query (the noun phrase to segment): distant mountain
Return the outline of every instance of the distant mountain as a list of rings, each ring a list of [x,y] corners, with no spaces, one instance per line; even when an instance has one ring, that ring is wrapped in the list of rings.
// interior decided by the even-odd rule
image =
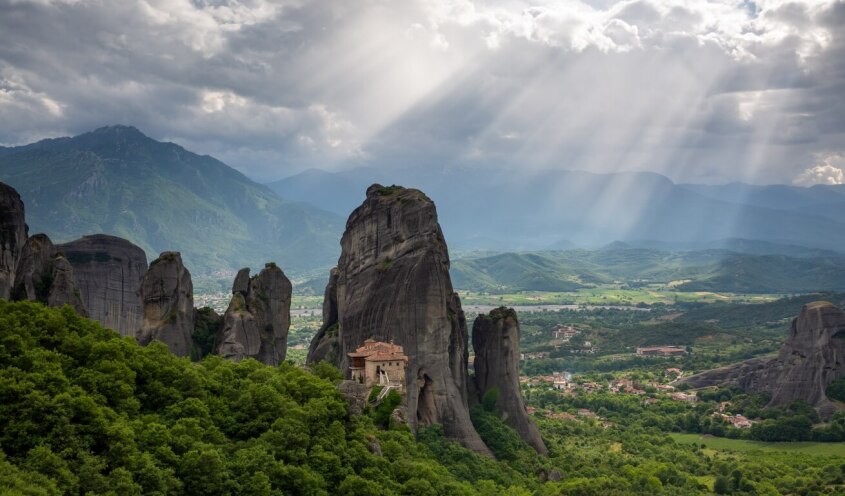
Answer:
[[[175,144],[155,141],[133,127],[109,126],[75,137],[44,140],[33,144],[0,150],[0,180],[16,188],[24,200],[31,232],[47,232],[55,242],[64,242],[88,234],[101,232],[126,238],[144,248],[150,258],[165,250],[180,250],[188,268],[195,273],[259,265],[271,260],[288,270],[334,264],[337,258],[343,218],[305,203],[288,201],[212,157],[197,155]]]
[[[667,284],[674,281],[678,290],[748,293],[789,293],[845,290],[845,256],[838,255],[801,258],[778,255],[745,254],[722,250],[671,252],[631,247],[623,243],[614,243],[599,250],[548,251],[533,253],[505,253],[489,256],[452,260],[451,274],[455,287],[460,289],[494,292],[533,291],[570,291],[593,285],[615,282],[627,284],[634,287],[650,284]]]
[[[717,248],[734,249],[730,244],[719,246],[726,240],[741,240],[824,250],[845,252],[845,187],[752,186],[738,183],[720,186],[678,185],[658,174],[639,172],[596,174],[580,171],[522,171],[518,169],[476,169],[464,167],[434,166],[383,170],[365,168],[342,172],[308,171],[267,185],[279,194],[294,200],[312,202],[341,215],[346,215],[361,202],[364,188],[375,181],[387,185],[394,183],[421,189],[436,202],[447,241],[454,248],[506,251],[532,251],[552,248],[599,247],[616,240],[635,242],[643,240],[695,250]],[[565,239],[570,245],[557,245]]]

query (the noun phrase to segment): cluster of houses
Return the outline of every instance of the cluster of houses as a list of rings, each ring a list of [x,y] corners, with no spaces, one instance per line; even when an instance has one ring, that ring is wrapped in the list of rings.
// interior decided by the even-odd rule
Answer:
[[[520,376],[519,380],[521,384],[530,387],[537,387],[543,385],[550,386],[554,389],[565,394],[572,394],[580,390],[589,393],[605,390],[615,394],[623,394],[646,395],[647,391],[641,387],[649,387],[663,393],[670,393],[670,398],[677,401],[697,402],[697,395],[675,391],[675,387],[670,384],[662,384],[653,381],[639,387],[629,378],[622,378],[611,380],[606,387],[594,381],[574,382],[572,374],[568,372],[554,372],[550,375],[529,376]],[[666,369],[666,376],[671,377],[678,377],[683,374],[679,368]]]
[[[749,428],[754,424],[751,420],[744,416],[739,414],[732,415],[718,412],[714,412],[712,417],[719,418],[736,428],[743,429]]]
[[[573,337],[579,334],[581,332],[572,326],[568,325],[558,325],[553,329],[553,333],[554,339],[562,341],[564,343],[568,343],[571,339]]]
[[[543,360],[549,358],[549,352],[528,352],[526,353],[520,353],[520,360]]]

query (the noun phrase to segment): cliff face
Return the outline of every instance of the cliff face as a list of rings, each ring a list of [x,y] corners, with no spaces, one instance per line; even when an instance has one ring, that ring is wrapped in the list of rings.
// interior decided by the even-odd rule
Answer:
[[[249,269],[242,269],[238,274],[233,285],[233,297],[225,314],[223,328],[215,348],[217,354],[226,358],[238,361],[247,358],[253,358],[263,363],[275,366],[282,362],[286,356],[287,336],[290,324],[290,309],[292,290],[292,285],[281,269],[269,262],[257,276],[249,279]]]
[[[136,331],[141,327],[143,317],[140,299],[138,293],[141,278],[146,272],[148,267],[145,253],[142,249],[122,238],[99,234],[84,237],[68,243],[56,245],[56,249],[64,254],[73,269],[83,301],[91,317],[106,327],[116,330],[123,336],[135,336]]]
[[[521,394],[518,378],[519,374],[520,340],[521,332],[516,312],[512,309],[502,307],[492,311],[487,315],[479,315],[474,322],[472,341],[475,354],[474,368],[475,372],[475,384],[481,401],[490,390],[498,391],[495,407],[502,415],[507,423],[517,431],[522,439],[540,453],[546,455],[548,451],[541,437],[538,429],[528,416]]]
[[[414,430],[420,425],[442,424],[447,436],[478,452],[490,453],[471,424],[468,408],[467,359],[467,329],[460,302],[453,290],[449,274],[449,259],[446,244],[438,222],[434,204],[419,190],[374,185],[367,189],[366,201],[350,215],[341,242],[341,254],[337,267],[336,291],[330,283],[326,294],[336,296],[337,326],[328,326],[312,343],[309,361],[313,362],[323,350],[331,349],[333,339],[337,340],[337,364],[349,378],[347,353],[353,351],[369,338],[401,345],[409,358],[406,383],[409,422]],[[333,310],[330,301],[326,307],[330,323]]]
[[[804,306],[797,318],[793,320],[789,335],[777,358],[769,359],[753,359],[731,366],[709,371],[689,377],[684,381],[695,387],[704,387],[714,385],[735,384],[745,391],[755,393],[767,392],[771,395],[770,406],[785,405],[795,400],[802,400],[817,408],[821,417],[827,420],[834,412],[834,407],[824,392],[828,385],[845,374],[845,312],[829,302],[814,302]]]
[[[36,234],[29,238],[22,249],[16,270],[15,280],[11,297],[15,299],[37,301],[52,306],[61,306],[67,304],[74,308],[77,313],[84,316],[88,315],[81,298],[81,294],[72,267],[62,253],[57,252],[49,237],[44,234]]]
[[[329,280],[325,289],[322,313],[322,324],[310,345],[307,360],[308,365],[325,360],[330,363],[339,364],[338,319],[338,312],[337,291],[338,271],[336,267],[331,269]]]
[[[16,269],[21,251],[28,238],[28,228],[25,222],[24,205],[19,195],[15,189],[3,183],[0,183],[0,298],[9,299],[12,287],[16,277]]]
[[[160,257],[151,263],[149,269],[142,278],[140,286],[140,298],[143,304],[143,321],[136,338],[140,344],[146,345],[155,340],[163,341],[172,353],[179,356],[188,356],[191,351],[194,325],[193,290],[190,273],[183,265],[179,252],[163,252]]]

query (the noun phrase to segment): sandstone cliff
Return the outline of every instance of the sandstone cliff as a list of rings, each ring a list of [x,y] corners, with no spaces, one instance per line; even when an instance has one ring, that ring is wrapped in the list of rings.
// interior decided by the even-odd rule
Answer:
[[[223,328],[215,348],[216,354],[237,361],[247,358],[253,358],[263,363],[275,366],[282,362],[286,356],[288,331],[290,324],[290,309],[292,290],[291,283],[280,268],[271,262],[256,276],[249,279],[249,269],[242,269],[238,274],[233,285],[233,297],[225,314]]]
[[[834,413],[834,407],[824,393],[828,385],[845,374],[845,312],[829,302],[814,302],[804,306],[797,318],[793,320],[789,335],[776,358],[768,359],[753,359],[730,366],[705,372],[688,378],[684,381],[694,387],[735,384],[745,391],[753,393],[767,393],[771,395],[770,406],[785,405],[795,400],[802,400],[817,408],[821,417],[826,420]]]
[[[98,321],[104,326],[118,331],[121,335],[133,337],[142,324],[142,314],[141,301],[138,294],[141,278],[148,269],[146,255],[142,249],[122,238],[99,234],[84,237],[78,240],[56,246],[57,251],[62,252],[73,268],[82,298],[90,317]]]
[[[25,222],[24,205],[19,195],[15,189],[3,183],[0,183],[0,298],[9,299],[12,287],[15,281],[17,266],[21,251],[28,238],[28,228]]]
[[[194,324],[193,289],[190,273],[183,265],[180,252],[163,252],[150,266],[141,281],[139,293],[143,306],[143,322],[136,336],[139,344],[146,345],[156,339],[165,343],[173,354],[180,356],[187,356],[191,353]]]
[[[58,252],[49,238],[44,234],[36,234],[29,238],[22,249],[16,270],[15,281],[11,295],[13,299],[36,301],[57,307],[67,304],[74,308],[79,315],[88,316],[87,312],[81,298],[81,294],[74,275],[73,269],[63,254]]]
[[[448,252],[433,202],[419,190],[374,185],[367,189],[366,201],[350,215],[341,242],[341,255],[338,262],[336,288],[331,280],[327,289],[328,298],[336,297],[337,325],[330,324],[333,303],[325,304],[329,318],[323,331],[312,343],[310,361],[330,355],[331,341],[337,339],[336,363],[349,378],[347,353],[353,351],[369,338],[401,345],[409,358],[406,383],[409,422],[414,431],[419,425],[442,424],[447,436],[478,452],[491,454],[471,424],[468,410],[467,349],[467,330],[463,312],[450,280]]]
[[[541,454],[547,455],[548,451],[536,426],[527,414],[519,386],[520,328],[516,313],[513,309],[501,307],[492,311],[487,315],[479,315],[473,325],[472,342],[475,355],[474,365],[475,375],[475,383],[480,400],[491,391],[496,391],[497,396],[495,407],[507,423],[515,429],[523,440]]]

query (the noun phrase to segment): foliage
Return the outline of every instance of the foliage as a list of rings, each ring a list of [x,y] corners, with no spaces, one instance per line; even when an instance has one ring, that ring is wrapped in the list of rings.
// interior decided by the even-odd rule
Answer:
[[[194,328],[192,335],[193,344],[192,357],[197,360],[211,353],[218,334],[223,329],[223,317],[217,314],[214,310],[209,307],[204,307],[196,310]]]
[[[389,425],[391,415],[394,410],[402,401],[401,395],[394,389],[389,391],[378,406],[374,409],[373,416],[375,424],[382,427],[388,427]]]
[[[171,355],[161,343],[143,347],[75,314],[70,308],[52,309],[33,303],[0,301],[0,470],[0,491],[4,494],[207,494],[211,495],[266,494],[316,495],[337,494],[398,494],[429,485],[439,494],[478,494],[444,468],[427,449],[420,449],[409,432],[377,430],[367,417],[349,418],[347,404],[332,382],[288,364],[273,368],[248,359],[237,364],[212,355],[197,363]],[[386,456],[373,455],[365,446],[375,435]],[[318,365],[319,375],[336,378],[337,370]]]
[[[841,378],[834,381],[828,386],[826,390],[826,394],[830,399],[838,401],[845,401],[845,378]]]
[[[758,409],[771,423],[810,416],[802,404],[766,410],[761,399],[728,390],[693,405],[661,397],[647,405],[640,396],[600,394],[565,396],[553,391],[533,391],[527,402],[559,412],[588,407],[608,421],[577,417],[577,421],[534,417],[550,452],[545,458],[526,446],[504,418],[478,405],[470,409],[475,428],[498,459],[481,456],[449,440],[440,425],[420,427],[417,440],[406,429],[377,429],[397,398],[388,394],[383,411],[353,418],[334,384],[340,372],[327,364],[315,364],[311,373],[287,363],[274,369],[249,359],[236,364],[211,355],[196,363],[171,355],[163,345],[141,346],[73,313],[70,308],[52,309],[31,302],[0,302],[0,476],[0,493],[14,495],[102,494],[321,495],[334,494],[511,496],[604,495],[710,495],[721,476],[731,494],[839,494],[844,488],[843,457],[818,449],[783,453],[776,450],[732,451],[676,442],[664,432],[713,428],[707,409],[726,396],[740,409]],[[824,429],[831,437],[845,431],[845,415],[839,414]],[[737,443],[753,443],[747,440],[711,438]]]
[[[482,405],[485,411],[490,412],[494,411],[500,392],[498,387],[492,387],[485,392],[482,401]]]

